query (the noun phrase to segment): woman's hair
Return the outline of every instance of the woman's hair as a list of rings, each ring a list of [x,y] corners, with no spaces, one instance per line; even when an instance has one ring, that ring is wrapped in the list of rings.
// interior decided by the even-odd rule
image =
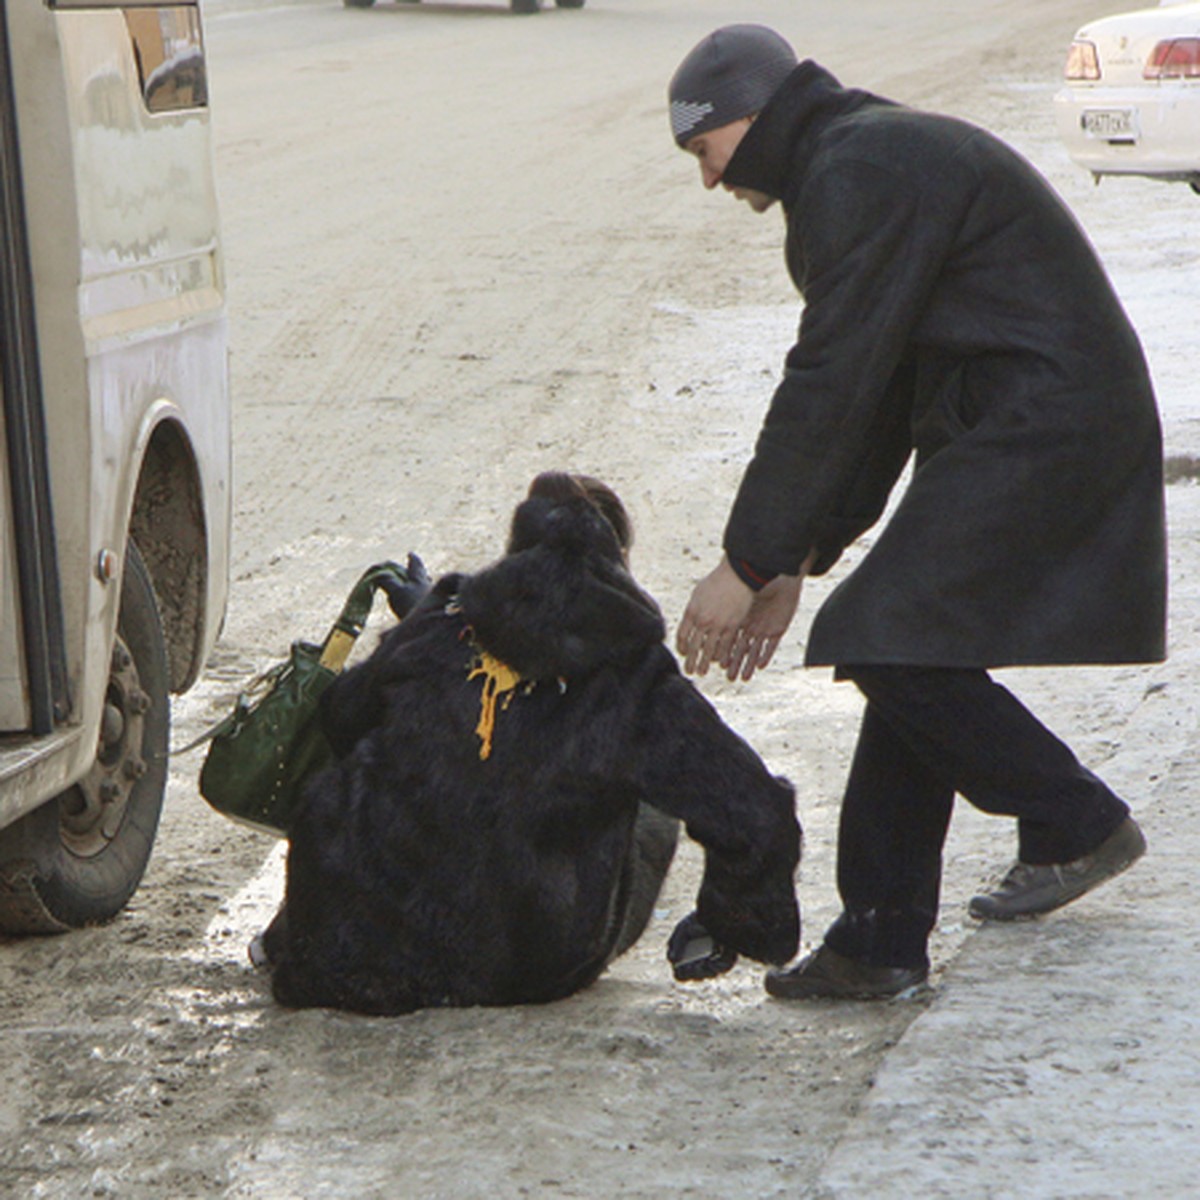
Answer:
[[[541,497],[558,502],[582,498],[590,502],[611,527],[622,550],[627,553],[633,544],[633,527],[625,507],[613,489],[598,479],[587,475],[549,471],[539,474],[531,483],[528,494],[530,498]]]

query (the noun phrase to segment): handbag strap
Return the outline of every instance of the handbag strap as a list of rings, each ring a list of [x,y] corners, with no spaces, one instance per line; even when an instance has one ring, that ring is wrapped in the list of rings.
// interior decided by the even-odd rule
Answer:
[[[339,615],[322,645],[320,665],[334,672],[341,670],[370,615],[376,592],[388,581],[402,585],[412,582],[409,570],[390,560],[374,564],[364,572],[352,589]]]
[[[395,562],[385,561],[373,565],[362,574],[350,593],[339,615],[321,646],[320,665],[335,673],[340,672],[370,615],[376,592],[388,580],[404,585],[413,581],[409,571]],[[170,749],[170,755],[183,754],[205,744],[234,724],[251,706],[245,692],[238,697],[234,710],[185,746]],[[287,668],[290,660],[284,660],[259,676],[252,685],[271,682]]]

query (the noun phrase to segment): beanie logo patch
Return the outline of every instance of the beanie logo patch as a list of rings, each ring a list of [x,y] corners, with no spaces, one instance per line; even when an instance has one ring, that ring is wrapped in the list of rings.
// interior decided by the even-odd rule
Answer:
[[[700,103],[688,101],[673,100],[671,104],[671,122],[673,134],[677,140],[681,139],[699,124],[714,111],[714,104],[707,102]]]

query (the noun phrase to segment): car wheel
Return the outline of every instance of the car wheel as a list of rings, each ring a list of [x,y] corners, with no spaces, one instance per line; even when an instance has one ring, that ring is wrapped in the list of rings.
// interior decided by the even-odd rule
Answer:
[[[368,8],[374,6],[375,0],[343,0],[344,7],[363,8]]]
[[[541,7],[541,0],[511,0],[511,8],[514,13],[533,13],[539,11]]]
[[[585,0],[555,0],[557,8],[567,8],[576,9],[584,7]]]
[[[169,728],[168,661],[157,604],[149,576],[132,539],[127,549],[118,620],[96,758],[88,773],[73,786],[0,833],[0,931],[11,933],[57,933],[107,920],[123,909],[142,878],[156,834],[167,776]]]

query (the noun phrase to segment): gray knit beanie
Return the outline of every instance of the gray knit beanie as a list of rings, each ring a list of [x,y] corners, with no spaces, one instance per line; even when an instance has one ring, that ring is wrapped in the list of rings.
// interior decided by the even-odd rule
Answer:
[[[669,93],[671,128],[676,141],[682,148],[693,137],[760,111],[797,64],[797,57],[788,42],[767,27],[751,24],[736,24],[719,28],[701,41],[684,59],[671,79]]]

